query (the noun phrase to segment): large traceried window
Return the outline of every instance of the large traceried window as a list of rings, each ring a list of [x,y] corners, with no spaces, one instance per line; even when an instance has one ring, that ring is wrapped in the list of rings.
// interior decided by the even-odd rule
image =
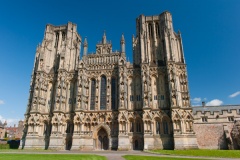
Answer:
[[[101,78],[101,88],[100,103],[100,110],[105,110],[106,108],[106,91],[107,93],[106,86],[106,76],[103,75]]]
[[[116,79],[113,77],[112,76],[111,83],[111,103],[112,109],[116,109],[117,108],[116,105]]]
[[[94,79],[92,79],[91,84],[91,93],[90,106],[90,110],[94,110],[95,108],[95,103],[96,89],[96,80]]]

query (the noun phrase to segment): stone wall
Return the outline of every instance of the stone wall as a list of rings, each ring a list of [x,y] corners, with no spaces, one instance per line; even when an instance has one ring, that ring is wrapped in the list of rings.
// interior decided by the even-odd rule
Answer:
[[[194,126],[194,130],[196,134],[197,138],[197,142],[199,147],[199,149],[227,149],[226,137],[224,133],[224,128],[222,124],[195,124]]]

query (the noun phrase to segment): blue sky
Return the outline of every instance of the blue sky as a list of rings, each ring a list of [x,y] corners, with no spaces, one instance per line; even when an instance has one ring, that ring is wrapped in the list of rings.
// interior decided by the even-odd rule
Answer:
[[[200,105],[203,100],[210,105],[215,105],[240,104],[240,74],[239,70],[240,50],[240,0],[130,0],[123,0],[119,1],[107,0],[95,1],[91,0],[87,1],[67,0],[69,1],[58,0],[54,1],[50,0],[41,0],[37,1],[25,0],[18,1],[9,0],[7,1],[2,1],[0,7],[0,95],[0,120],[7,120],[10,126],[20,119],[24,119],[24,115],[28,101],[30,78],[37,44],[42,42],[44,33],[45,25],[49,23],[55,25],[65,24],[69,21],[76,23],[78,27],[78,31],[82,38],[87,37],[89,45],[89,52],[95,52],[95,44],[100,41],[104,30],[106,29],[107,39],[112,41],[113,46],[113,50],[119,50],[119,46],[121,34],[124,33],[126,41],[126,51],[130,61],[132,60],[132,47],[131,40],[132,34],[135,34],[135,20],[140,14],[149,15],[157,15],[167,10],[171,12],[173,17],[173,23],[176,33],[179,29],[182,34],[184,51],[187,64],[190,93],[192,101],[192,105]]]

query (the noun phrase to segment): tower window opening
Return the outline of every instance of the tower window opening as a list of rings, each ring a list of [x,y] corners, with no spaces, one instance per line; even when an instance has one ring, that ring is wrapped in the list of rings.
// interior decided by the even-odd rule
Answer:
[[[132,95],[130,95],[130,101],[134,101],[134,96]]]
[[[62,40],[65,41],[65,32],[62,32]]]
[[[155,24],[156,36],[159,37],[160,37],[160,35],[159,24],[157,23]]]
[[[164,95],[161,95],[161,100],[164,100]]]
[[[59,34],[60,33],[56,32],[56,36],[55,47],[59,46],[58,45],[59,38]]]
[[[140,95],[137,95],[136,97],[137,101],[141,101]]]
[[[152,36],[152,25],[150,23],[148,26],[149,34],[150,39]]]

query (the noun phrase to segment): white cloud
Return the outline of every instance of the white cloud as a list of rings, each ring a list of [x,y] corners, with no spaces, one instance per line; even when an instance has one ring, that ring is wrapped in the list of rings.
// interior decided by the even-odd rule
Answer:
[[[12,126],[13,128],[14,124],[17,126],[20,119],[16,119],[8,118],[6,119],[0,115],[0,120],[3,124],[6,120],[7,121],[7,125],[8,127]]]
[[[239,95],[240,95],[240,91],[238,91],[228,96],[231,98],[233,98]]]
[[[0,100],[0,105],[4,104],[4,101],[2,100]]]
[[[199,97],[195,97],[197,98],[192,99],[192,103],[200,103],[201,102],[201,98]]]
[[[211,100],[211,101],[206,103],[206,106],[219,106],[223,104],[223,101],[222,101],[218,99],[215,99]]]

